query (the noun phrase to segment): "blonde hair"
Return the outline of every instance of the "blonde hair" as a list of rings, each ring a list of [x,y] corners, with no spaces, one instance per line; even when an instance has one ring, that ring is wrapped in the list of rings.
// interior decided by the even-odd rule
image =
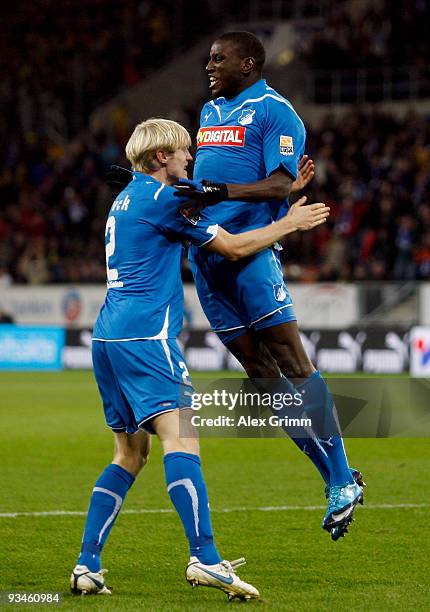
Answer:
[[[146,173],[154,171],[156,167],[154,163],[155,152],[159,150],[172,153],[179,149],[188,148],[191,144],[191,139],[189,134],[185,128],[178,123],[172,120],[157,118],[151,118],[142,122],[136,126],[125,148],[126,155],[135,170]]]

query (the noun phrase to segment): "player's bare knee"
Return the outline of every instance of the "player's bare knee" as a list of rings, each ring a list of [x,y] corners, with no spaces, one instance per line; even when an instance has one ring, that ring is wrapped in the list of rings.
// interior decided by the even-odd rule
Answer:
[[[315,369],[310,361],[306,360],[307,361],[285,360],[281,360],[277,361],[281,371],[287,378],[298,379],[302,379],[310,377],[314,373]]]
[[[142,455],[139,449],[129,449],[126,451],[117,451],[114,456],[113,463],[117,464],[132,474],[132,475],[137,476],[147,462],[147,455]]]
[[[279,369],[276,363],[273,359],[267,359],[258,355],[252,356],[242,356],[241,363],[245,370],[247,375],[250,379],[265,378],[278,378],[280,374]]]
[[[305,352],[295,350],[289,343],[270,343],[270,351],[275,360],[281,372],[288,378],[300,379],[310,377],[315,370],[315,369]]]
[[[138,458],[138,463],[139,471],[141,471],[146,465],[148,461],[148,454],[140,454]]]
[[[142,439],[142,441],[139,447],[139,455],[140,459],[141,469],[145,466],[148,461],[148,459],[151,447],[151,436],[147,433]]]
[[[192,454],[199,455],[200,451],[199,440],[194,438],[190,439],[190,444],[189,446],[191,455]]]
[[[251,332],[248,332],[226,345],[227,347],[239,361],[245,370],[249,378],[253,379],[262,378],[278,378],[280,375],[279,369],[275,360],[266,346]]]
[[[248,368],[245,367],[245,371],[250,379],[270,379],[279,378],[280,372],[278,367],[268,366],[264,364],[259,364],[255,365],[252,365]]]
[[[278,351],[276,357],[277,363],[281,371],[287,378],[300,379],[309,378],[315,370],[315,369],[307,356],[301,358],[296,355],[286,347],[284,350]]]
[[[183,450],[182,452],[183,452],[195,455],[199,455],[199,440],[196,438],[180,438],[175,442],[180,446],[181,446]]]
[[[115,434],[115,449],[113,462],[121,466],[135,476],[139,473],[146,464],[151,445],[151,439],[147,432],[141,430],[132,435],[124,432]]]
[[[186,438],[174,437],[176,438],[166,439],[162,440],[163,451],[165,455],[170,453],[179,452],[196,455],[200,456],[199,455],[200,452],[199,447],[199,443],[198,439],[194,438]]]

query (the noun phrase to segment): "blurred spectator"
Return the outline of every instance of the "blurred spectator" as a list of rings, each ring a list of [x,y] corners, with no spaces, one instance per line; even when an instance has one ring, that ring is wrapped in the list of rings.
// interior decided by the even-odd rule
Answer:
[[[0,307],[0,324],[9,324],[14,323],[14,319],[11,314],[10,314],[5,311]]]
[[[12,284],[12,277],[9,273],[7,268],[4,264],[0,263],[0,289],[8,287]]]
[[[423,237],[421,244],[416,248],[415,255],[415,261],[417,266],[419,279],[430,279],[430,232],[426,232]]]
[[[29,284],[43,284],[48,282],[50,278],[46,254],[46,250],[44,244],[45,240],[41,239],[30,243],[19,258],[17,268],[17,272],[22,281]]]
[[[399,219],[399,224],[395,240],[395,244],[397,251],[397,256],[394,265],[393,275],[395,279],[411,279],[415,278],[415,263],[413,259],[413,252],[414,244],[416,244],[415,223],[413,217],[406,215]]]

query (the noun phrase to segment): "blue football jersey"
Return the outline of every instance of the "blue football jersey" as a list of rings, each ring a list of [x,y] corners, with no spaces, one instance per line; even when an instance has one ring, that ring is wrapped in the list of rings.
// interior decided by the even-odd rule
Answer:
[[[217,234],[218,225],[197,218],[188,219],[178,211],[180,200],[174,194],[174,189],[145,174],[134,172],[132,181],[117,197],[113,203],[107,219],[105,237],[108,292],[93,331],[93,338],[103,340],[157,339],[176,338],[181,331],[183,318],[183,290],[180,270],[182,253],[182,240],[187,239],[193,244],[200,247],[212,240]]]
[[[266,80],[262,79],[232,99],[218,98],[205,104],[202,110],[200,127],[197,137],[197,150],[193,177],[198,180],[204,179],[229,183],[248,183],[262,180],[278,169],[283,168],[294,180],[297,175],[297,165],[304,152],[306,132],[302,121],[289,101],[267,85]],[[202,214],[202,219],[218,223],[227,230],[234,233],[263,226],[285,214],[288,209],[288,201],[281,203],[273,201],[254,203],[228,200],[206,209]]]

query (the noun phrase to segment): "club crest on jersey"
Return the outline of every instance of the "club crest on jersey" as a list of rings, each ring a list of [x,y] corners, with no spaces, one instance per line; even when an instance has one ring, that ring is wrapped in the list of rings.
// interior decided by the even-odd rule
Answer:
[[[249,109],[244,109],[238,119],[239,124],[242,125],[248,125],[252,123],[255,114],[255,110]]]
[[[227,146],[244,147],[245,143],[245,139],[246,127],[240,126],[226,126],[218,127],[215,126],[211,127],[203,127],[199,129],[197,136],[197,147],[206,146]]]
[[[277,283],[273,285],[274,295],[274,296],[276,300],[281,302],[285,300],[286,298],[286,292],[284,283]]]
[[[294,155],[293,139],[291,136],[281,135],[280,138],[280,153],[283,155]]]

